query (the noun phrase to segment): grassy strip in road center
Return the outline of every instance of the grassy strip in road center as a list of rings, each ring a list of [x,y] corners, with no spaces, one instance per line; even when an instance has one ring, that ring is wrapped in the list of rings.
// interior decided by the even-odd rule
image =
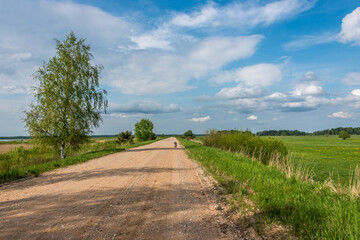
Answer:
[[[199,162],[225,189],[231,197],[227,198],[237,206],[243,206],[246,198],[255,204],[245,208],[254,208],[254,217],[258,219],[264,219],[268,222],[280,222],[284,225],[289,226],[294,235],[307,239],[360,239],[360,200],[346,195],[334,193],[319,183],[302,182],[292,178],[287,178],[276,168],[267,166],[242,155],[213,148],[204,146],[184,139],[179,139],[181,144],[188,150],[189,157]]]
[[[158,139],[156,140],[146,141],[124,146],[98,150],[87,152],[83,154],[66,158],[64,159],[59,159],[43,163],[28,166],[21,168],[17,168],[6,171],[0,172],[0,184],[3,183],[12,181],[18,179],[31,176],[39,176],[41,173],[53,170],[57,168],[64,167],[76,164],[81,163],[97,158],[123,151],[130,148],[134,148],[152,143],[163,139]]]

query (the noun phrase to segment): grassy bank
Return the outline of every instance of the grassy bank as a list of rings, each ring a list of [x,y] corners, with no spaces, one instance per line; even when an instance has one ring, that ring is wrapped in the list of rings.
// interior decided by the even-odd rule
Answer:
[[[262,222],[271,223],[280,222],[284,225],[289,226],[293,234],[300,237],[308,239],[360,239],[360,201],[356,198],[352,198],[348,195],[334,193],[319,183],[302,182],[295,179],[294,177],[288,178],[277,169],[252,160],[242,155],[225,151],[210,147],[201,146],[200,144],[185,140],[180,139],[181,144],[185,146],[188,151],[189,157],[197,161],[208,170],[208,171],[226,190],[228,196],[228,200],[232,205],[234,209],[238,209],[241,213],[245,209],[251,210],[253,214],[252,218],[256,220],[260,230],[262,227]],[[246,214],[238,219],[240,221],[246,221]]]
[[[56,152],[49,148],[44,149],[38,148],[29,149],[29,150],[18,148],[8,154],[0,154],[0,184],[3,183],[30,176],[37,176],[44,172],[53,170],[54,169],[71,165],[88,161],[89,160],[107,155],[123,151],[127,149],[145,145],[152,143],[161,139],[149,141],[128,145],[120,146],[113,141],[109,141],[86,144],[82,146],[80,150],[76,151],[69,151],[70,156],[62,160],[60,158]]]
[[[343,184],[349,184],[349,171],[355,169],[358,164],[360,167],[360,136],[354,135],[349,139],[343,140],[335,136],[290,136],[274,137],[282,141],[283,141],[291,154],[295,163],[307,166],[313,170],[314,176],[314,180],[323,182],[330,177],[336,182],[340,182]]]

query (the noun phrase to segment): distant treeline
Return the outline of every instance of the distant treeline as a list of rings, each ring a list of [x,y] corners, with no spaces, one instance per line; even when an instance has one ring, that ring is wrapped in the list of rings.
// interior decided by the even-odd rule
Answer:
[[[338,135],[341,131],[345,131],[351,135],[360,135],[360,127],[355,128],[351,127],[339,127],[337,128],[327,129],[319,131],[315,131],[312,133],[304,132],[296,130],[269,130],[258,132],[257,131],[256,135],[261,136],[299,136],[320,135]]]
[[[265,131],[257,132],[256,135],[261,136],[302,136],[311,135],[311,133],[304,132],[296,130],[267,130]]]
[[[360,135],[360,127],[355,128],[351,127],[337,127],[339,128],[325,129],[327,130],[317,131],[313,132],[313,135],[337,135],[340,133],[338,132],[344,131],[350,134],[351,135]]]

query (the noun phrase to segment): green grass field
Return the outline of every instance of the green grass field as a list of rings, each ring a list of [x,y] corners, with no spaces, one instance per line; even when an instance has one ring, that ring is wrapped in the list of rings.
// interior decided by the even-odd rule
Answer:
[[[359,214],[360,208],[358,199],[347,195],[334,193],[320,183],[303,182],[292,177],[288,178],[276,168],[264,165],[258,161],[254,161],[244,155],[201,145],[184,139],[180,139],[181,144],[187,149],[189,157],[199,162],[218,182],[225,190],[226,198],[234,211],[252,211],[253,214],[242,214],[238,221],[254,225],[261,234],[262,229],[266,229],[266,225],[271,225],[279,221],[285,226],[290,227],[292,234],[303,239],[360,239],[360,221]],[[274,237],[274,239],[288,239],[288,235]],[[249,200],[253,203],[249,205]]]
[[[354,170],[357,165],[360,167],[360,136],[354,135],[349,139],[343,140],[335,136],[288,136],[274,137],[283,141],[291,154],[292,159],[294,160],[296,164],[300,163],[309,167],[313,170],[314,180],[323,181],[331,176],[335,182],[340,181],[346,184],[348,183],[350,169]]]

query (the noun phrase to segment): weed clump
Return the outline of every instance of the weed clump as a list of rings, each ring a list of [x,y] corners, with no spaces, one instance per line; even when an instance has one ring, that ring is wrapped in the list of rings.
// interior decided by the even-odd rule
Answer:
[[[255,136],[251,132],[247,131],[221,131],[211,130],[207,132],[206,136],[203,141],[205,146],[209,146],[218,148],[224,150],[241,153],[258,160],[267,165],[271,159],[284,159],[288,153],[287,149],[283,142],[279,140],[272,138],[263,138]]]

